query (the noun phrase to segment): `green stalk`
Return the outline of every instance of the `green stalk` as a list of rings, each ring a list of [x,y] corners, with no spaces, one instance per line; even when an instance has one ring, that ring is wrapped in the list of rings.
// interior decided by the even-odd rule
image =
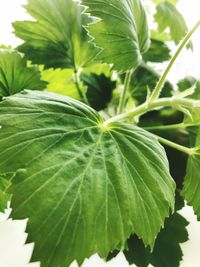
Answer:
[[[190,124],[188,123],[185,124],[183,121],[182,123],[167,125],[152,126],[146,127],[141,127],[144,129],[149,131],[154,130],[163,130],[161,131],[170,130],[184,129],[188,127],[197,126],[199,126],[199,122],[198,124],[194,123],[192,124],[191,122]]]
[[[90,105],[87,98],[85,93],[83,92],[80,84],[80,80],[79,75],[77,70],[75,70],[74,73],[74,81],[76,88],[81,100],[83,100],[84,103],[88,105]]]
[[[168,98],[162,98],[158,99],[153,102],[148,102],[148,101],[130,111],[120,114],[109,119],[104,122],[104,126],[105,126],[111,123],[120,121],[136,117],[136,116],[140,116],[145,113],[153,109],[158,108],[169,106],[176,108],[176,107],[180,107],[181,105],[188,108],[193,108],[200,105],[200,101],[196,100],[189,99],[185,99],[179,98],[170,97]]]
[[[197,29],[200,25],[200,19],[195,25],[188,33],[180,44],[175,54],[174,55],[171,59],[165,71],[161,77],[154,90],[152,93],[151,98],[150,96],[150,101],[154,101],[158,98],[160,94],[166,79],[166,78],[174,63],[183,49],[187,44],[193,34]]]
[[[129,89],[131,78],[133,71],[134,70],[129,70],[131,71],[127,71],[126,73],[124,85],[123,91],[121,96],[118,110],[118,114],[120,114],[124,111],[126,100],[127,94]]]
[[[177,123],[179,124],[165,125],[153,126],[147,127],[143,127],[144,129],[149,131],[154,130],[170,130],[183,129],[187,127],[184,123]]]
[[[159,142],[170,147],[175,149],[186,154],[190,156],[193,155],[195,155],[197,150],[196,148],[189,148],[175,143],[159,136],[155,135],[154,135]]]

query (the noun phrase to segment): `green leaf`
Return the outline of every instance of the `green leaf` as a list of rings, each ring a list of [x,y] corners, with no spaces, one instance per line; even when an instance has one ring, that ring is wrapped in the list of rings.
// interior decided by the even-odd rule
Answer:
[[[68,96],[75,99],[80,99],[80,96],[78,92],[73,78],[74,72],[72,69],[55,69],[52,68],[44,70],[41,72],[42,78],[42,79],[48,82],[47,90],[50,92],[52,92]]]
[[[110,65],[108,64],[94,63],[96,64],[91,65],[87,67],[82,70],[83,73],[86,74],[94,73],[98,75],[104,74],[106,77],[110,77],[112,74]]]
[[[192,76],[188,76],[183,79],[179,81],[178,81],[177,85],[179,90],[182,91],[183,91],[190,88],[196,83],[196,79]]]
[[[25,7],[27,12],[33,17],[34,21],[18,21],[13,24],[16,36],[24,40],[24,43],[18,47],[18,51],[25,53],[28,58],[34,63],[39,64],[43,64],[48,68],[54,67],[57,68],[72,68],[77,69],[78,67],[82,67],[88,64],[93,59],[97,52],[92,44],[88,43],[89,39],[86,31],[83,26],[92,21],[86,15],[82,15],[83,8],[78,5],[77,1],[69,0],[28,0],[28,3]]]
[[[156,4],[161,3],[166,1],[164,0],[152,0],[152,2],[154,2]],[[168,2],[170,2],[172,4],[176,5],[177,4],[179,0],[168,0]]]
[[[150,263],[155,267],[179,267],[183,256],[183,253],[181,249],[180,243],[185,243],[188,239],[188,233],[186,227],[188,223],[184,217],[177,213],[174,213],[170,218],[166,219],[165,225],[159,234],[156,240],[154,249],[151,254],[150,249],[146,248],[140,239],[138,239],[135,235],[131,237],[128,241],[128,250],[124,251],[125,256],[129,263],[130,264],[135,264],[139,267],[147,267]]]
[[[171,39],[177,44],[179,43],[181,39],[185,36],[188,30],[187,26],[183,17],[173,4],[168,1],[164,1],[164,2],[159,3],[156,8],[157,11],[154,17],[158,25],[158,30],[161,34],[163,32],[169,27]]]
[[[196,89],[195,87],[195,92],[187,97],[198,100],[200,100],[200,80],[198,80],[192,76],[188,76],[183,79],[179,81],[178,81],[177,85],[180,92],[181,90],[181,92],[186,90],[190,88],[195,85]]]
[[[144,61],[157,62],[162,62],[167,61],[171,58],[170,54],[170,50],[167,45],[163,42],[155,39],[151,39],[151,44],[149,49],[143,56]]]
[[[111,81],[111,74],[109,66],[99,65],[93,65],[93,67],[89,67],[84,69],[80,76],[80,81],[85,89],[88,101],[93,108],[97,110],[101,110],[105,108],[111,99],[113,90],[116,86],[116,81]],[[74,82],[74,71],[71,69],[54,69],[50,68],[52,69],[42,70],[42,79],[48,82],[47,91],[57,93],[71,97],[75,99],[80,100],[80,96],[77,90],[76,86]],[[92,70],[96,72],[94,74]]]
[[[114,123],[105,127],[99,114],[92,109],[78,101],[56,94],[31,91],[25,91],[24,93],[10,97],[0,103],[0,123],[2,127],[0,131],[0,169],[2,173],[17,171],[16,175],[13,179],[10,191],[13,195],[11,204],[12,210],[12,217],[16,219],[29,218],[27,229],[28,237],[27,242],[35,242],[35,248],[32,260],[41,260],[42,266],[55,267],[66,267],[75,259],[81,264],[85,258],[97,253],[105,258],[109,252],[119,246],[123,248],[125,242],[132,232],[136,233],[148,245],[153,246],[156,236],[164,222],[164,218],[169,215],[169,209],[174,207],[174,193],[175,185],[169,173],[167,159],[163,148],[151,134],[137,127],[126,124]]]
[[[93,23],[88,26],[89,32],[94,39],[95,44],[102,49],[101,53],[96,57],[103,62],[113,64],[113,69],[120,71],[126,71],[130,69],[135,68],[142,62],[142,54],[147,51],[149,44],[149,36],[147,19],[145,11],[140,0],[127,0],[123,1],[107,0],[100,0],[96,1],[90,0],[82,0],[83,4],[88,7],[85,12],[89,13],[93,16],[99,18],[96,23]]]
[[[130,86],[130,90],[131,96],[135,99],[140,103],[144,102],[146,99],[148,90],[153,91],[160,77],[159,73],[157,72],[151,67],[146,64],[142,64],[141,66],[136,69],[131,78]],[[164,86],[162,93],[162,97],[166,97],[171,96],[171,92],[173,91],[173,86],[167,81]]]
[[[89,75],[84,74],[81,74],[80,78],[84,85],[87,89],[87,91],[86,95],[89,102],[91,106],[92,107],[96,110],[101,110],[105,108],[110,101],[112,97],[112,93],[116,86],[116,82],[112,81],[110,77],[107,77],[103,74],[98,75],[94,73],[90,73]]]
[[[0,51],[0,96],[7,96],[15,94],[25,89],[37,90],[41,90],[45,88],[46,86],[46,82],[42,81],[40,76],[40,72],[38,68],[36,67],[27,67],[27,64],[26,59],[16,52],[10,52]]]
[[[7,208],[8,202],[9,201],[11,200],[11,195],[7,193],[7,191],[8,187],[12,184],[11,183],[10,181],[13,176],[13,173],[9,173],[5,174],[0,174],[0,212],[5,212],[3,211]]]
[[[131,264],[135,264],[139,267],[146,267],[150,264],[156,267],[178,267],[182,258],[183,254],[180,245],[188,240],[188,233],[186,227],[188,223],[185,218],[176,212],[176,213],[169,217],[171,218],[166,219],[164,229],[163,228],[156,239],[155,246],[152,253],[149,248],[145,248],[143,242],[136,235],[132,235],[127,242],[127,247],[125,251],[124,249],[124,254],[130,265]],[[177,192],[176,197],[176,211],[180,210],[184,205],[184,201],[182,197]],[[116,250],[111,253],[107,259],[108,261],[115,257],[120,252]]]
[[[200,219],[200,171],[199,173],[200,165],[200,152],[196,152],[198,153],[195,155],[191,155],[188,160],[187,167],[186,175],[184,180],[184,184],[183,191],[182,193],[188,203],[188,204],[192,206],[196,215],[197,215],[198,219]],[[200,146],[200,127],[197,132],[196,144],[196,148]]]

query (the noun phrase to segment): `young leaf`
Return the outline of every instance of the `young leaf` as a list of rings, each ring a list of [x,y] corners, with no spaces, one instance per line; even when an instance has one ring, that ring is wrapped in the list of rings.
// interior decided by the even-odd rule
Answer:
[[[101,53],[98,55],[98,59],[106,63],[113,64],[113,69],[120,71],[126,71],[130,69],[135,68],[141,63],[143,53],[146,52],[149,46],[149,36],[147,19],[145,11],[140,0],[127,0],[123,1],[107,0],[101,0],[97,1],[89,0],[82,0],[82,2],[87,8],[85,12],[89,13],[93,16],[99,18],[97,22],[93,23],[88,26],[89,32],[94,39],[95,44],[102,49]]]
[[[24,43],[18,47],[18,51],[25,53],[28,58],[34,63],[39,64],[43,64],[47,67],[62,68],[76,68],[84,66],[88,64],[96,54],[96,50],[91,43],[88,43],[89,39],[86,30],[82,27],[92,21],[86,15],[82,15],[83,8],[78,5],[77,1],[69,0],[28,0],[28,4],[25,6],[26,10],[36,21],[18,21],[13,24],[16,36],[24,40]]]
[[[164,32],[169,26],[171,39],[177,44],[178,44],[181,39],[185,36],[188,30],[186,23],[183,17],[173,4],[168,1],[163,1],[165,2],[160,2],[157,6],[157,11],[154,17],[158,25],[158,30],[160,33]]]
[[[193,207],[194,211],[199,219],[200,219],[200,171],[199,173],[200,165],[200,154],[199,152],[195,155],[191,155],[188,160],[187,167],[186,176],[184,182],[183,192],[182,193],[185,198],[189,204]],[[200,130],[199,128],[197,135],[196,143],[196,147],[200,146]]]
[[[27,67],[27,64],[26,59],[16,52],[10,52],[0,51],[0,96],[7,96],[15,94],[25,89],[37,90],[41,90],[45,88],[47,84],[47,83],[41,80],[40,73],[39,69],[35,67]]]
[[[169,215],[169,208],[173,209],[175,184],[169,173],[167,159],[163,148],[151,134],[137,127],[126,124],[114,123],[105,127],[99,114],[84,104],[66,97],[54,94],[31,91],[25,91],[24,93],[10,97],[0,103],[0,122],[2,126],[0,130],[0,172],[17,171],[16,175],[13,179],[10,191],[13,195],[11,204],[12,210],[12,217],[16,219],[29,218],[27,229],[28,235],[28,242],[35,242],[35,248],[32,260],[41,260],[42,266],[48,267],[67,266],[75,259],[80,263],[86,258],[97,252],[102,258],[118,246],[123,247],[125,242],[131,233],[135,232],[146,244],[152,246],[165,217]]]
[[[112,92],[115,88],[116,86],[116,82],[112,81],[110,77],[107,77],[103,74],[98,75],[94,73],[91,73],[88,75],[84,74],[81,74],[80,78],[84,85],[87,89],[87,91],[86,95],[89,102],[91,106],[92,107],[96,110],[101,110],[105,108],[110,101],[112,97]]]

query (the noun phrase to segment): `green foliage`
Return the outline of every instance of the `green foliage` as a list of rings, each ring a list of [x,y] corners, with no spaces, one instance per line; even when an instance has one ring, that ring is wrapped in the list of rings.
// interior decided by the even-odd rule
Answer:
[[[178,89],[181,91],[183,91],[190,88],[196,83],[196,79],[194,77],[190,76],[189,76],[187,77],[186,77],[183,79],[179,81],[178,80],[177,86],[178,84]]]
[[[18,50],[23,53],[35,64],[43,64],[47,67],[67,68],[68,67],[76,69],[89,64],[96,54],[98,52],[91,43],[88,43],[89,39],[86,30],[82,27],[92,21],[88,16],[81,14],[84,9],[72,0],[42,0],[44,1],[36,0],[28,0],[28,3],[25,7],[27,12],[33,17],[34,21],[18,21],[13,24],[16,36],[24,40],[24,43],[18,47]]]
[[[187,97],[189,97],[195,99],[199,99],[200,101],[200,80],[198,80],[192,76],[189,76],[185,77],[185,78],[181,80],[177,83],[179,91],[181,91],[181,92],[186,90],[194,86],[195,88],[194,93],[193,93]]]
[[[113,64],[113,69],[120,71],[126,71],[129,69],[135,68],[141,63],[142,57],[142,53],[146,52],[149,46],[149,34],[146,13],[140,0],[114,1],[116,0],[102,0],[98,1],[88,0],[83,0],[82,3],[88,7],[85,12],[90,13],[93,17],[97,17],[100,19],[95,23],[93,23],[88,26],[89,32],[94,39],[95,44],[102,49],[97,58],[103,62]],[[120,25],[120,27],[116,27],[116,25]]]
[[[97,110],[101,110],[105,108],[110,101],[112,97],[112,93],[116,86],[116,81],[112,81],[110,75],[110,68],[104,67],[98,68],[101,66],[94,65],[92,69],[88,68],[84,69],[80,76],[80,80],[81,84],[86,92],[86,95],[91,107]],[[42,70],[42,79],[48,82],[47,91],[57,93],[71,97],[78,100],[81,100],[74,81],[74,73],[72,69],[54,69],[50,68],[52,69]],[[90,71],[95,71],[95,73]]]
[[[193,206],[194,211],[199,219],[200,219],[200,196],[199,192],[200,180],[199,170],[200,166],[200,154],[199,150],[198,150],[195,155],[190,156],[188,160],[187,167],[186,175],[184,183],[183,194],[188,203],[189,204]],[[195,146],[199,148],[200,144],[200,133],[199,128],[197,134],[196,142]]]
[[[166,61],[170,59],[170,50],[166,44],[162,41],[157,40],[155,39],[151,39],[151,44],[149,49],[143,56],[144,61],[157,62],[162,62]]]
[[[131,78],[130,86],[130,90],[131,96],[135,99],[140,103],[144,102],[146,99],[148,91],[153,91],[160,77],[160,76],[154,69],[149,66],[145,64],[142,64],[133,74]],[[173,90],[173,85],[168,82],[166,82],[164,86],[163,92],[162,96],[166,96],[164,97],[170,96]]]
[[[127,244],[127,248],[123,252],[126,258],[130,265],[134,264],[139,267],[148,267],[150,263],[155,267],[174,267],[179,266],[181,260],[183,255],[180,245],[188,240],[188,233],[186,227],[188,223],[185,218],[180,215],[177,211],[181,209],[184,205],[184,201],[177,192],[176,197],[176,212],[167,219],[166,219],[164,228],[160,232],[157,237],[154,248],[153,253],[149,248],[144,246],[143,242],[135,235],[133,235],[128,239]],[[109,255],[108,260],[112,259],[114,257],[118,254],[118,251],[114,251]]]
[[[80,97],[77,91],[76,86],[73,79],[73,75],[74,73],[72,69],[56,69],[51,68],[44,70],[40,73],[42,74],[42,79],[47,82],[48,82],[47,89],[50,92],[52,92],[64,95],[80,100]]]
[[[158,236],[156,240],[154,249],[152,254],[149,249],[144,247],[144,245],[141,240],[136,237],[138,236],[132,236],[128,241],[128,250],[124,251],[125,256],[129,263],[130,264],[135,264],[139,267],[147,267],[151,264],[156,267],[174,267],[179,266],[181,260],[183,255],[180,245],[180,243],[185,243],[188,239],[188,234],[186,228],[188,223],[180,214],[176,213],[166,220],[165,224],[164,229],[162,229]]]
[[[41,260],[43,266],[63,266],[68,265],[75,259],[80,263],[87,257],[97,252],[104,257],[119,244],[122,248],[130,233],[135,232],[148,245],[153,246],[155,238],[174,203],[174,183],[169,174],[167,160],[163,149],[152,135],[141,129],[130,125],[115,123],[106,128],[102,125],[103,121],[99,114],[90,108],[74,100],[57,95],[30,91],[8,98],[0,103],[0,119],[2,126],[0,133],[0,146],[4,152],[0,154],[1,171],[17,171],[9,191],[12,193],[12,218],[19,219],[29,217],[27,231],[29,235],[28,242],[32,241],[36,243],[33,260]]]
[[[40,72],[38,68],[36,67],[27,67],[27,63],[25,58],[16,52],[14,52],[0,51],[0,96],[7,96],[12,95],[21,91],[25,89],[37,90],[41,90],[45,88],[46,86],[46,82],[42,81],[40,76]]]
[[[183,17],[173,4],[168,1],[162,1],[156,6],[157,11],[155,15],[155,21],[157,22],[158,26],[158,31],[161,33],[167,29],[169,26],[170,32],[170,36],[173,41],[177,44],[178,44],[188,31],[187,26]]]
[[[141,0],[84,0],[80,1],[66,0],[28,0],[25,9],[32,18],[28,21],[18,21],[13,24],[16,35],[22,39],[22,44],[16,50],[9,46],[0,45],[0,212],[4,212],[9,200],[12,208],[11,218],[16,219],[28,219],[27,230],[28,235],[27,242],[35,242],[32,261],[41,261],[41,267],[68,267],[75,259],[80,266],[85,259],[96,253],[105,259],[123,251],[130,264],[134,263],[142,267],[150,263],[157,267],[178,267],[182,258],[180,244],[188,239],[186,228],[187,222],[177,211],[183,207],[185,199],[189,203],[200,219],[200,187],[199,183],[200,153],[200,83],[198,77],[186,77],[177,83],[177,91],[166,78],[173,64],[194,33],[200,25],[200,21],[188,32],[184,19],[175,6],[177,0],[162,1],[152,0],[156,7],[155,19],[158,25],[158,30],[149,30],[146,7]],[[173,41],[177,44],[183,39],[173,57],[166,41]],[[170,61],[162,76],[158,70],[163,69],[164,61]],[[182,193],[182,198],[175,194],[175,190]]]
[[[0,177],[0,212],[5,212],[3,211],[7,208],[8,202],[9,201],[11,200],[11,195],[7,193],[7,190],[11,184],[11,178],[13,177],[13,173],[7,173],[5,174],[1,174]]]
[[[153,2],[157,4],[160,3],[164,2],[166,0],[152,0]],[[178,4],[176,3],[180,0],[169,0],[167,1],[173,4]]]
[[[84,85],[87,89],[87,91],[86,95],[91,106],[92,107],[97,110],[101,110],[106,108],[107,104],[111,101],[112,97],[112,93],[116,86],[116,82],[112,81],[110,77],[107,77],[103,74],[98,75],[94,73],[89,73],[91,74],[87,75],[83,73],[80,77],[80,78]]]

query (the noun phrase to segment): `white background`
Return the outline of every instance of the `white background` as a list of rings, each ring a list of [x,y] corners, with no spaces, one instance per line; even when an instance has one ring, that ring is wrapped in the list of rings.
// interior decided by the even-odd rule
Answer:
[[[26,221],[17,221],[7,220],[7,215],[0,214],[0,267],[39,267],[39,263],[28,264],[29,260],[34,244],[24,245],[26,238],[25,230],[26,226]],[[11,24],[12,21],[30,18],[25,13],[21,5],[27,1],[21,0],[1,0],[0,19],[0,44],[11,44],[14,46],[20,43],[11,32],[13,31]],[[188,51],[184,51],[173,68],[169,76],[170,80],[175,82],[186,75],[192,75],[200,79],[200,31],[198,31],[193,38],[194,49],[194,53]],[[185,207],[181,213],[191,222],[188,228],[190,237],[190,241],[182,245],[184,256],[183,262],[181,263],[181,267],[200,267],[200,256],[199,252],[200,242],[200,223],[197,222],[191,208]],[[186,20],[190,29],[200,17],[200,4],[199,0],[180,0],[178,7],[186,19]],[[84,267],[124,267],[129,266],[122,254],[109,263],[105,263],[96,256],[93,257],[85,262]],[[76,267],[75,263],[70,267]]]

